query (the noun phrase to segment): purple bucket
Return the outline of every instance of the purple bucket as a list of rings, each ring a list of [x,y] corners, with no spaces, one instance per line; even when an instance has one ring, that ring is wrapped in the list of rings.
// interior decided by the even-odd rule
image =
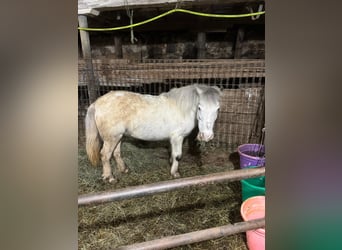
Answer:
[[[264,166],[265,164],[265,146],[260,144],[243,144],[238,147],[238,151],[240,158],[240,168],[247,168],[253,166]]]

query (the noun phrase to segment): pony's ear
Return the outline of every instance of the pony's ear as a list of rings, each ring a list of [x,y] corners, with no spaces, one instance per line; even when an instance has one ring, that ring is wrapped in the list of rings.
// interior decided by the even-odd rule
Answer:
[[[202,94],[204,90],[202,89],[197,85],[195,85],[195,89],[198,95],[201,95]]]
[[[213,89],[217,90],[218,94],[219,92],[220,98],[223,94],[222,91],[222,89],[220,89],[220,88],[216,86],[212,86]]]

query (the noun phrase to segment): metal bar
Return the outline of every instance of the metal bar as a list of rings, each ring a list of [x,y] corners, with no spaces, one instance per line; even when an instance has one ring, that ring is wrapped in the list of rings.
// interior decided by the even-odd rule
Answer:
[[[265,227],[265,218],[254,220],[245,222],[241,222],[233,224],[217,227],[207,229],[173,236],[171,236],[155,240],[124,246],[115,249],[118,250],[157,250],[170,248],[194,243],[218,238],[239,233],[260,228]]]
[[[113,191],[107,192],[103,192],[92,194],[80,195],[78,198],[78,205],[80,206],[101,204],[102,203],[111,202],[120,200],[133,198],[160,193],[166,192],[182,188],[193,186],[203,186],[208,184],[212,184],[227,181],[233,181],[261,176],[265,174],[265,167],[259,167],[257,168],[248,168],[217,173],[200,176],[191,177],[178,179],[143,185],[130,187]]]

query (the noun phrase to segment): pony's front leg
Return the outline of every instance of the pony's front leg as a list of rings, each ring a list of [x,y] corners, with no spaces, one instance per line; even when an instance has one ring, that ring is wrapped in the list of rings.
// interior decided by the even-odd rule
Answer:
[[[182,154],[182,145],[184,137],[180,136],[175,136],[170,138],[172,139],[170,140],[171,144],[171,150],[172,150],[171,154],[172,162],[171,171],[171,175],[175,178],[181,177],[178,171],[178,162],[181,158]]]

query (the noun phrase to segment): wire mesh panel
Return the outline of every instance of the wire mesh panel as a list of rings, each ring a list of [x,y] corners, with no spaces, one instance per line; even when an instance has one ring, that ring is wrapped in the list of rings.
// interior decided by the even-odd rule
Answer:
[[[215,146],[224,146],[234,150],[239,145],[246,143],[257,143],[261,135],[261,130],[264,125],[264,100],[265,66],[265,60],[233,59],[214,59],[178,60],[170,59],[166,60],[156,59],[151,59],[140,61],[133,61],[125,59],[92,59],[91,61],[79,60],[79,142],[84,141],[84,120],[87,108],[90,102],[89,97],[90,91],[96,92],[96,96],[100,96],[112,90],[126,90],[146,94],[156,95],[168,91],[172,88],[184,86],[196,83],[219,87],[222,91],[221,107],[214,129],[215,136],[211,144]]]

